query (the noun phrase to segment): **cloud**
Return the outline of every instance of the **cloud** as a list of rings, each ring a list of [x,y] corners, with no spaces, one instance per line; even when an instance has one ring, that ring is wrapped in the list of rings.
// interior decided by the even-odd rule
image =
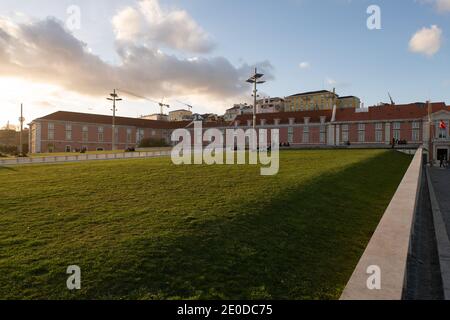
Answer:
[[[17,23],[6,17],[0,17],[0,74],[4,77],[19,77],[32,81],[57,85],[71,91],[94,96],[101,96],[107,93],[113,88],[124,88],[142,95],[158,98],[162,96],[169,97],[187,95],[199,95],[215,99],[221,99],[244,95],[249,89],[245,81],[255,65],[244,64],[236,68],[225,57],[209,57],[181,58],[174,54],[166,54],[157,48],[130,41],[118,41],[116,48],[121,62],[113,66],[88,50],[86,44],[76,38],[63,27],[63,23],[53,18]],[[267,75],[265,79],[271,79],[272,65],[266,60],[257,65]],[[130,37],[137,28],[131,27],[124,36]]]
[[[300,69],[306,69],[310,68],[310,63],[305,61],[306,62],[301,62],[299,65]]]
[[[436,4],[435,4],[438,11],[443,13],[444,12],[450,12],[450,0],[436,0]]]
[[[429,28],[423,28],[415,33],[412,37],[409,43],[409,48],[411,52],[417,53],[424,54],[428,56],[432,56],[440,50],[442,42],[442,30],[435,25],[433,25]]]
[[[177,9],[171,10],[163,10],[160,6],[158,0],[141,0],[137,6],[128,6],[117,13],[112,20],[116,37],[120,41],[124,41],[139,42],[151,47],[162,46],[173,49],[187,51],[197,53],[206,53],[211,52],[215,45],[211,38],[195,21],[186,11]]]

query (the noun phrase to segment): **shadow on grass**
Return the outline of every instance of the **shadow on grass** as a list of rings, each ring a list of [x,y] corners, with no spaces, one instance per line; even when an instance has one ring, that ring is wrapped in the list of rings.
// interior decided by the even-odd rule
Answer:
[[[343,289],[412,159],[408,156],[388,152],[329,175],[324,175],[279,197],[268,205],[258,208],[243,204],[240,213],[230,218],[217,219],[207,223],[193,219],[186,222],[186,236],[156,239],[148,235],[128,241],[117,251],[127,253],[105,262],[113,274],[99,270],[94,274],[101,279],[90,279],[97,284],[85,289],[82,298],[113,298],[174,299],[178,298],[227,299],[337,299]]]
[[[1,170],[12,171],[16,171],[18,170],[12,167],[6,166],[0,166],[0,172]]]

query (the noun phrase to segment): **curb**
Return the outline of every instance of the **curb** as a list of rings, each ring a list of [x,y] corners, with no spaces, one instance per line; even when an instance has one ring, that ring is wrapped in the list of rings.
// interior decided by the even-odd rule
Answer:
[[[429,190],[433,215],[433,220],[437,244],[438,253],[443,287],[444,295],[445,300],[450,300],[450,242],[443,217],[436,196],[432,183],[430,174],[430,170],[427,166],[426,171],[427,175],[427,179]]]

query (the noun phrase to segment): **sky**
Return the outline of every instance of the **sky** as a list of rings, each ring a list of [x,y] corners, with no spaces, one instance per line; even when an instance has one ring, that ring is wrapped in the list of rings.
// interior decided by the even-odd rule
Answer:
[[[27,122],[58,110],[106,114],[111,114],[111,105],[105,98],[115,87],[124,100],[119,103],[117,115],[135,117],[159,112],[158,104],[124,93],[128,92],[157,101],[162,99],[174,109],[186,108],[182,103],[194,105],[193,111],[200,113],[212,112],[221,114],[235,103],[251,102],[251,87],[245,82],[255,66],[265,74],[266,83],[260,86],[260,96],[282,97],[301,92],[335,88],[339,95],[359,96],[366,106],[389,101],[388,91],[397,104],[426,100],[450,102],[450,0],[283,0],[279,1],[243,0],[69,0],[0,0],[0,83],[2,95],[0,106],[0,127],[9,122],[16,124],[22,102]]]

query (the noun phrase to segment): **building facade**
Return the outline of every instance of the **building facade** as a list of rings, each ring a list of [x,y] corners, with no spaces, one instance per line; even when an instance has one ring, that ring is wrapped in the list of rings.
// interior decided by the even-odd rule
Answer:
[[[430,151],[434,159],[444,158],[449,159],[450,154],[450,108],[443,103],[432,103],[430,110],[424,102],[404,105],[387,105],[372,107],[363,110],[351,108],[332,110],[321,110],[257,114],[257,129],[279,129],[280,142],[298,148],[322,147],[361,148],[390,148],[394,145],[405,144],[412,149],[421,146]],[[63,112],[56,113],[34,120],[30,125],[30,144],[32,153],[60,152],[80,150],[84,148],[89,151],[102,150],[111,150],[112,117],[108,116]],[[179,128],[192,128],[192,122],[172,122],[116,117],[116,133],[117,149],[124,149],[137,146],[143,138],[163,139],[169,143],[172,131]],[[205,121],[204,128],[233,129],[250,129],[253,122],[251,113],[237,116],[232,122]],[[440,129],[439,124],[442,120],[447,126],[445,130]]]
[[[348,96],[340,97],[336,94],[330,91],[324,90],[320,90],[322,91],[317,91],[301,93],[290,96],[285,98],[284,104],[285,106],[284,110],[288,112],[302,111],[325,110],[332,110],[335,103],[338,109],[351,108],[356,109],[360,107],[361,103],[360,98],[353,96]]]
[[[183,109],[179,109],[181,110],[176,110],[169,112],[169,121],[187,121],[192,120],[193,116],[193,114],[191,111]]]
[[[273,98],[269,97],[261,99],[256,102],[256,112],[259,113],[275,113],[284,112],[284,99],[277,97]]]

